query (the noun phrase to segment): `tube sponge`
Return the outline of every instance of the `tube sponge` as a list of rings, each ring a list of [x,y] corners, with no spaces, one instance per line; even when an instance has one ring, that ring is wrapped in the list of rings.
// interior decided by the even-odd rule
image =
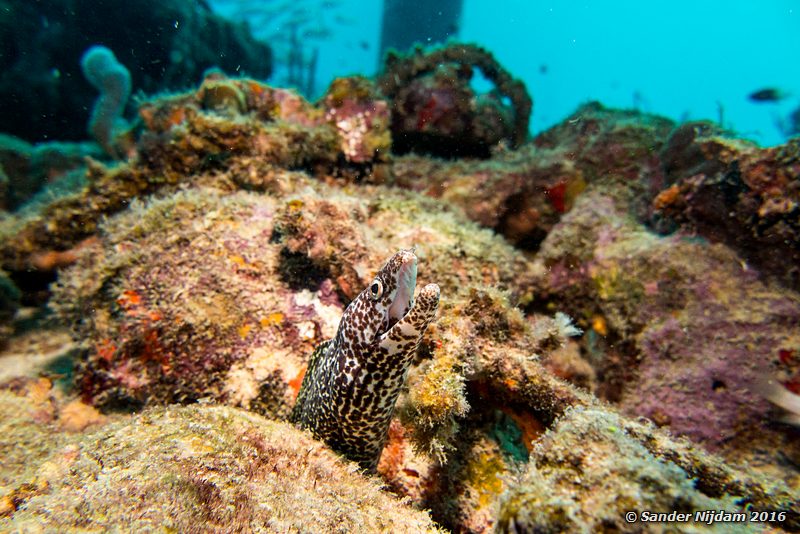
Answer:
[[[119,155],[114,144],[115,133],[125,128],[126,124],[122,116],[127,101],[131,91],[131,79],[129,70],[118,61],[111,50],[104,46],[96,45],[86,50],[81,59],[82,72],[89,83],[99,91],[100,95],[96,101],[88,125],[88,131],[107,153],[115,157]]]

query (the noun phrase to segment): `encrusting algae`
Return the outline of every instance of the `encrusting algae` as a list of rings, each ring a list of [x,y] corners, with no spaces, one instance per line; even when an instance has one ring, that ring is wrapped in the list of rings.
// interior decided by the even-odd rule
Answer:
[[[0,482],[4,496],[0,503],[0,530],[34,531],[46,524],[46,530],[69,531],[112,530],[122,524],[134,531],[164,530],[176,532],[202,530],[273,532],[304,531],[311,524],[325,532],[384,531],[442,532],[423,511],[414,510],[380,489],[378,482],[361,476],[353,464],[344,461],[322,444],[287,423],[271,421],[240,409],[207,405],[158,407],[91,429],[84,434],[59,434],[52,426],[24,416],[32,401],[8,391],[0,391],[0,431],[13,439],[0,442],[0,452],[7,461]],[[15,449],[30,439],[39,445],[34,455],[28,445],[26,462]]]

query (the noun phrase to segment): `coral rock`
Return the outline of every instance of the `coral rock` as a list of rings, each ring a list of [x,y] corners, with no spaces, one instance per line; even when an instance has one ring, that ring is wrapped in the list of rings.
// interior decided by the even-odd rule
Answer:
[[[426,513],[415,510],[382,491],[376,481],[365,478],[319,443],[287,424],[268,421],[247,412],[224,407],[200,406],[155,409],[107,426],[97,432],[72,439],[68,446],[51,446],[52,453],[43,463],[40,457],[30,456],[36,485],[14,484],[10,495],[15,509],[1,508],[0,529],[29,530],[36,527],[51,530],[113,529],[122,526],[138,531],[165,528],[181,531],[196,529],[200,524],[207,529],[274,531],[302,530],[313,524],[324,531],[349,531],[378,532],[393,531],[440,532]]]

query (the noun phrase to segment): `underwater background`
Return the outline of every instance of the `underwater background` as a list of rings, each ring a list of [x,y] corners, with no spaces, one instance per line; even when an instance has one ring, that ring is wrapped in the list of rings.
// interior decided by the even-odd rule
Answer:
[[[477,0],[467,0],[459,4],[446,37],[479,44],[492,51],[499,61],[523,80],[535,95],[536,109],[530,125],[534,133],[550,127],[572,112],[577,105],[594,99],[612,107],[634,108],[680,120],[711,119],[765,146],[780,143],[792,132],[788,116],[800,106],[800,72],[793,66],[800,41],[798,6],[790,0],[759,3],[745,1],[645,3],[633,1],[607,2],[534,2],[511,0],[499,3]],[[319,51],[317,82],[311,97],[319,96],[333,77],[352,74],[374,75],[381,67],[381,2],[340,1],[327,3],[335,9],[292,3],[308,17],[310,27],[324,27],[329,33]],[[245,21],[256,12],[251,24],[256,36],[266,38],[285,31],[286,15],[270,18],[271,3],[228,0],[215,0],[210,5],[223,15]],[[776,101],[760,102],[749,99],[747,95],[763,88],[778,88],[787,96]],[[407,32],[423,45],[440,40],[440,34],[425,35],[424,28],[408,27]],[[432,17],[442,17],[441,8],[434,1]],[[425,2],[405,2],[417,11]]]
[[[352,532],[800,532],[800,91],[798,14],[794,2],[557,2],[286,0],[0,0],[0,531]]]

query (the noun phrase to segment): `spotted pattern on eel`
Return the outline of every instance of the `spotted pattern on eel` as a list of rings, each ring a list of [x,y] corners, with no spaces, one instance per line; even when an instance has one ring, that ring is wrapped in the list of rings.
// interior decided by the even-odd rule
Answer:
[[[382,267],[372,282],[345,309],[335,337],[322,343],[313,353],[290,418],[292,422],[312,433],[342,455],[356,462],[366,471],[374,472],[385,443],[396,400],[405,382],[408,369],[422,337],[437,311],[440,291],[437,284],[427,284],[414,300],[417,270],[417,258],[413,250],[401,250],[393,255]]]

